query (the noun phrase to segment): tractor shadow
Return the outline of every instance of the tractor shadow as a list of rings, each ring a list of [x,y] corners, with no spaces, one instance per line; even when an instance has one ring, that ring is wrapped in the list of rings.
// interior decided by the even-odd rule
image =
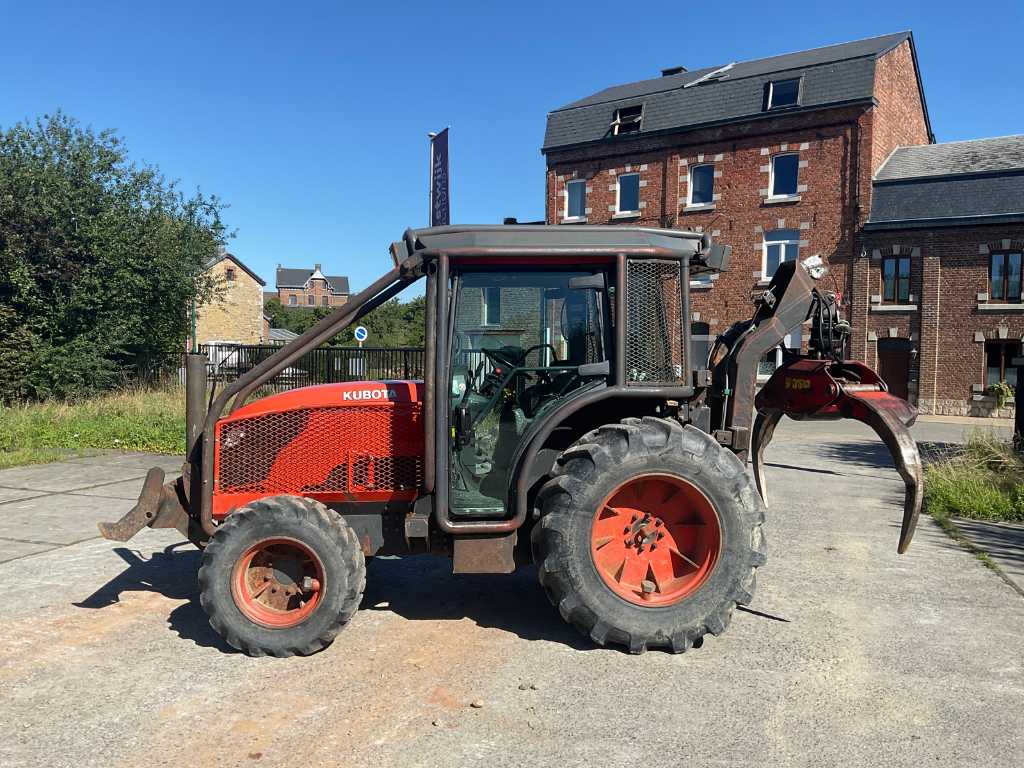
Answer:
[[[871,442],[851,441],[822,444],[821,451],[826,459],[844,464],[872,469],[887,468],[895,470],[895,466],[888,449],[881,440]],[[947,456],[961,446],[959,444],[946,442],[917,441],[917,446],[922,462],[926,466],[930,463]]]
[[[99,610],[118,603],[125,592],[154,592],[172,600],[185,600],[183,604],[173,609],[168,616],[168,626],[184,639],[190,640],[199,646],[213,648],[226,653],[237,653],[211,628],[199,601],[199,593],[196,577],[202,554],[187,542],[180,542],[168,546],[146,558],[138,551],[123,547],[116,548],[112,551],[127,564],[127,568],[87,597],[71,604],[80,608]]]
[[[385,610],[412,621],[437,621],[470,619],[480,626],[510,632],[524,639],[558,642],[579,650],[595,650],[596,646],[562,621],[555,608],[550,605],[538,583],[534,567],[524,567],[511,574],[479,575],[453,575],[450,559],[431,556],[413,556],[404,558],[382,557],[368,561],[367,587],[360,610]],[[202,554],[187,542],[179,542],[145,557],[137,550],[121,547],[112,550],[128,567],[91,594],[72,604],[82,609],[101,610],[119,602],[125,592],[152,592],[182,603],[167,615],[168,626],[181,637],[201,647],[213,648],[226,653],[237,653],[214,632],[200,604],[196,576]]]
[[[523,566],[511,574],[453,574],[449,559],[425,555],[400,558],[382,557],[368,563],[367,584],[361,610],[388,611],[411,621],[456,621],[468,618],[479,626],[509,632],[522,639],[555,642],[583,651],[598,650],[597,646],[563,621],[538,584],[535,566]]]

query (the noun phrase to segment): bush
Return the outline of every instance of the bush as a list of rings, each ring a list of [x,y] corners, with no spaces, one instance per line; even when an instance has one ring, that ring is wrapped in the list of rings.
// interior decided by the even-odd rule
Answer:
[[[132,164],[121,140],[110,131],[95,133],[60,113],[27,124],[20,123],[0,131],[0,402],[76,397],[111,388],[126,379],[155,370],[182,353],[189,329],[188,306],[212,297],[213,287],[204,267],[224,241],[220,202],[197,193],[187,198],[155,168]]]
[[[1013,521],[1024,521],[1024,460],[1015,452],[1011,443],[1000,439],[993,434],[979,432],[970,435],[964,445],[937,458],[927,467],[925,477],[925,498],[928,512],[939,518],[954,516],[977,519]]]

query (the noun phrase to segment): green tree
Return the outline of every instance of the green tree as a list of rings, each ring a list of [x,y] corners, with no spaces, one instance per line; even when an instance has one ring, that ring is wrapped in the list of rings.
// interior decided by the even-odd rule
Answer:
[[[425,299],[421,296],[406,302],[401,302],[397,298],[385,303],[371,312],[358,322],[369,331],[369,338],[366,344],[372,347],[383,347],[424,346],[424,321]],[[353,335],[354,327],[350,327],[336,337],[333,342],[349,346],[356,344]]]
[[[0,130],[0,401],[75,396],[114,386],[126,376],[147,372],[174,359],[182,351],[189,329],[188,307],[210,298],[214,289],[203,268],[225,239],[220,200],[198,193],[187,197],[155,167],[133,164],[121,139],[112,131],[95,132],[61,113]]]

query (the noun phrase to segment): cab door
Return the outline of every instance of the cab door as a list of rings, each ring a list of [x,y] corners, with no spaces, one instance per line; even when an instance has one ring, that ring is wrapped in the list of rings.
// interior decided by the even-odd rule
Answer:
[[[449,508],[452,516],[472,518],[500,518],[506,514],[506,499],[513,456],[531,424],[574,391],[593,381],[593,375],[581,375],[580,366],[604,361],[607,325],[604,291],[594,290],[595,278],[605,284],[601,270],[507,270],[481,267],[460,269],[452,274],[447,388],[449,419]]]

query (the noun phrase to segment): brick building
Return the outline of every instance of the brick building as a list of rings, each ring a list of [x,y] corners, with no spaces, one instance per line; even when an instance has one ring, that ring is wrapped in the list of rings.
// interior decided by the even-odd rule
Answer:
[[[321,264],[317,263],[312,269],[301,269],[285,268],[278,264],[276,274],[277,297],[284,307],[337,307],[346,303],[349,296],[349,282],[347,276],[325,276],[321,270]]]
[[[987,388],[1000,381],[1016,383],[1016,371],[1009,362],[1020,355],[1024,332],[1024,304],[1022,300],[1022,254],[1024,250],[1024,135],[896,149],[875,175],[870,216],[862,231],[863,246],[852,268],[851,312],[858,332],[852,337],[853,355],[875,366],[897,392],[906,381],[906,393],[928,412],[958,415],[994,415],[999,404]]]
[[[207,263],[207,271],[217,283],[218,292],[213,301],[195,308],[195,339],[198,344],[225,343],[257,344],[267,340],[267,330],[263,312],[263,287],[266,283],[233,254],[223,251]]]
[[[911,33],[906,32],[796,53],[687,71],[683,66],[662,70],[662,77],[610,88],[549,113],[543,151],[547,161],[546,216],[547,223],[651,225],[707,232],[733,249],[729,271],[692,284],[694,337],[706,342],[734,321],[750,316],[752,294],[764,287],[780,261],[818,254],[829,264],[833,283],[853,324],[852,353],[873,363],[901,354],[911,360],[892,387],[916,400],[921,371],[935,371],[937,348],[969,345],[942,319],[932,346],[919,344],[920,333],[894,321],[900,312],[866,308],[878,293],[869,274],[874,250],[897,244],[869,225],[874,193],[891,182],[877,177],[896,148],[931,145],[934,141]],[[985,385],[980,362],[971,385],[939,379],[920,395],[922,409],[969,410],[975,386]],[[919,275],[933,257],[919,242],[910,256],[911,273]],[[764,360],[761,373],[768,374],[782,357],[779,350]],[[981,287],[953,287],[944,281],[945,290],[957,290],[974,300]],[[787,346],[799,346],[803,332],[798,327],[787,340]],[[883,365],[891,377],[897,367]]]

